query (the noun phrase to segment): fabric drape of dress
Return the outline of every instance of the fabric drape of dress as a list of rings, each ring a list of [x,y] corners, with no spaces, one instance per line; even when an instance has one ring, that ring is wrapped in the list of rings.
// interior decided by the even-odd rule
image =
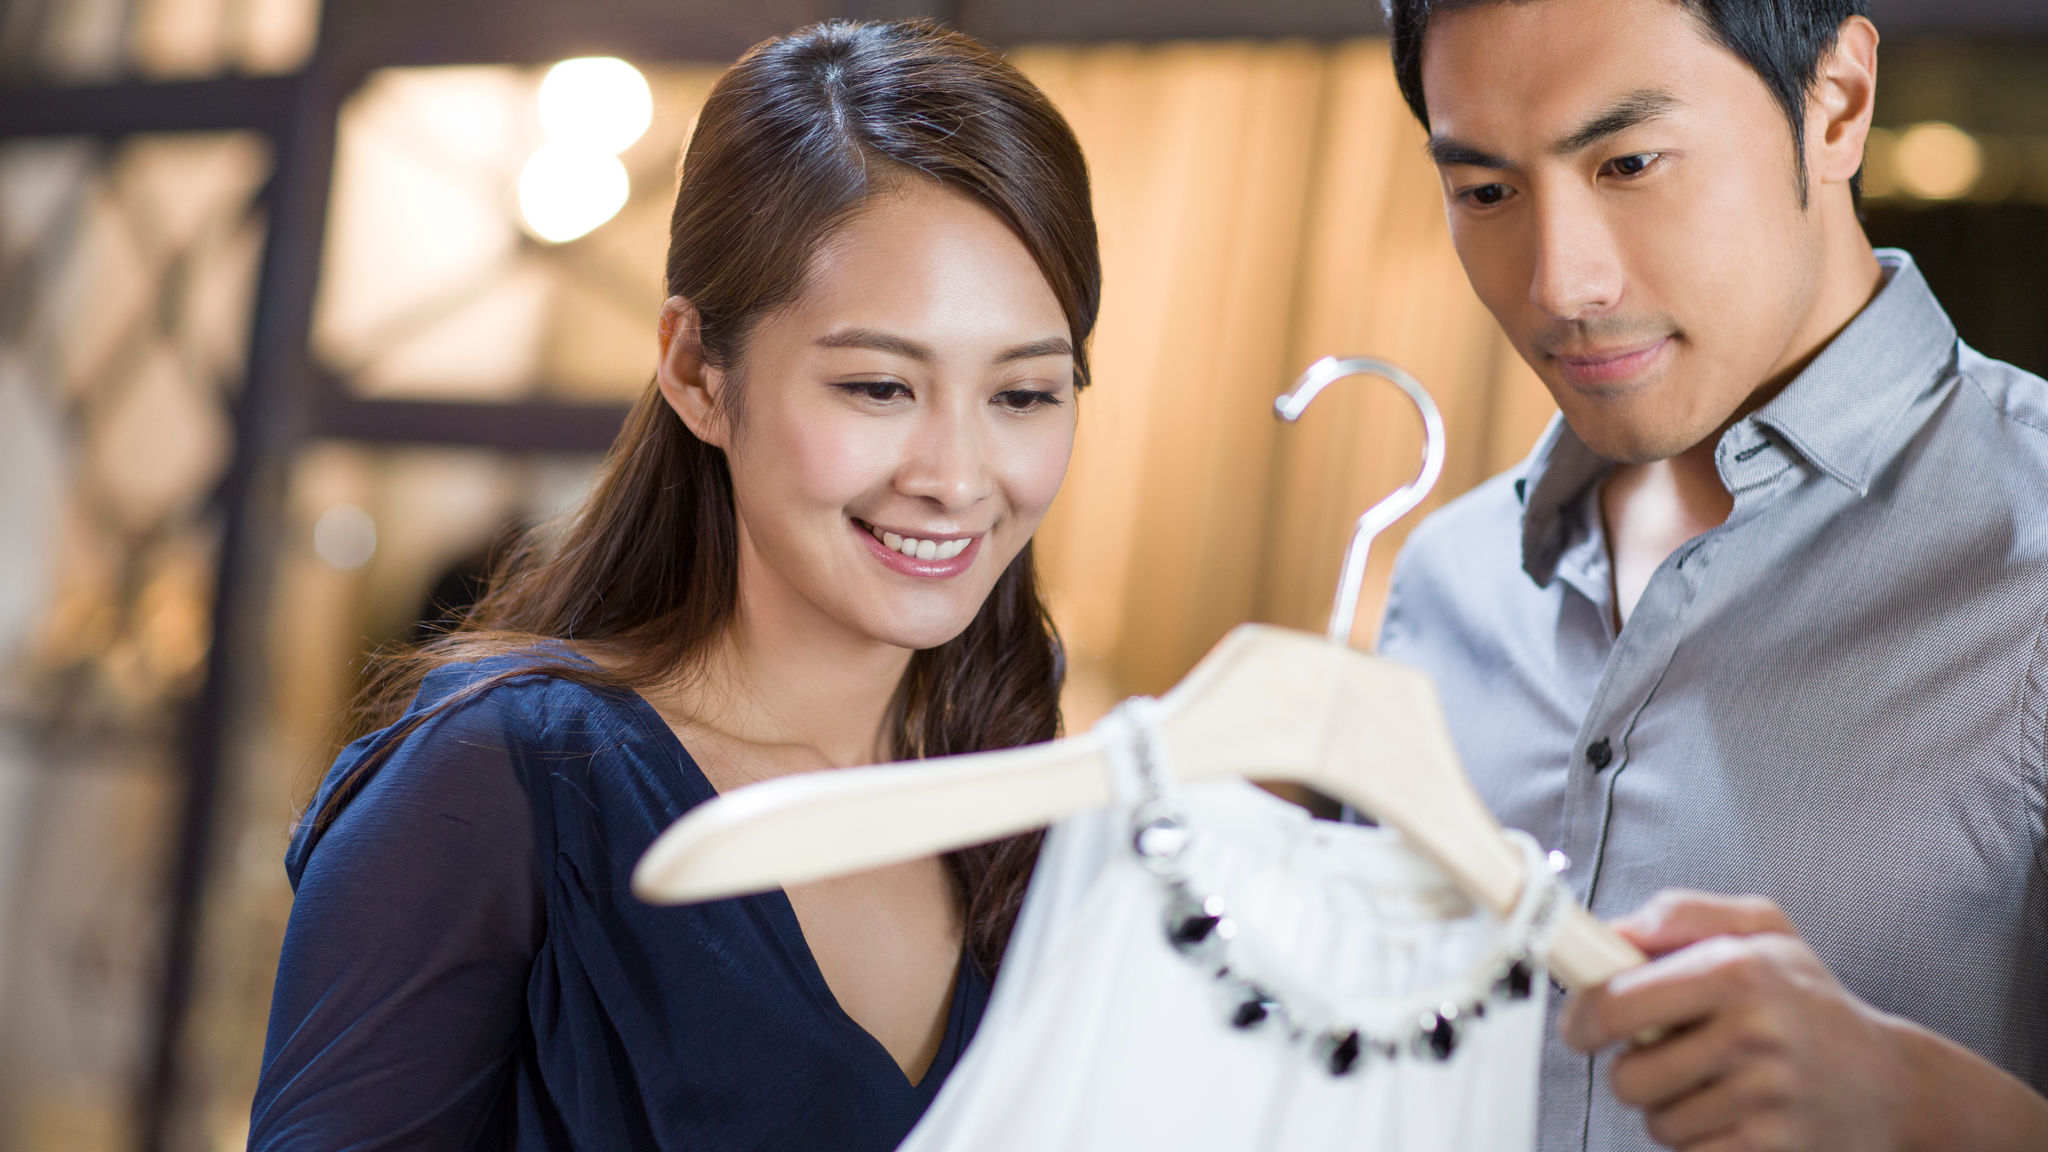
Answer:
[[[1177,1152],[1341,1149],[1396,1152],[1514,1152],[1531,1148],[1545,979],[1529,1000],[1488,1003],[1484,1018],[1469,1022],[1451,1059],[1376,1059],[1338,1077],[1271,1027],[1234,1028],[1214,977],[1175,951],[1162,930],[1165,903],[1159,879],[1131,853],[1130,807],[1098,810],[1070,818],[1050,832],[979,1036],[899,1152],[1076,1152],[1160,1148]],[[1321,821],[1245,782],[1193,786],[1178,796],[1193,830],[1191,871],[1213,881],[1263,965],[1285,967],[1294,996],[1311,988],[1339,1019],[1367,1017],[1480,969],[1502,944],[1499,922],[1475,909],[1441,873],[1388,830]]]

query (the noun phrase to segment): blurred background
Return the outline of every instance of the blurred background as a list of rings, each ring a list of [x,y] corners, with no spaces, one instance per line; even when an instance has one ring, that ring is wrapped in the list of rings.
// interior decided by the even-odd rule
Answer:
[[[1092,164],[1108,285],[1071,478],[1041,537],[1046,574],[1073,659],[1068,723],[1082,727],[1124,693],[1164,690],[1237,621],[1322,626],[1350,519],[1413,471],[1420,442],[1412,415],[1373,384],[1347,384],[1293,429],[1276,425],[1268,405],[1303,366],[1324,353],[1379,354],[1418,373],[1442,403],[1454,445],[1437,503],[1521,459],[1552,412],[1546,393],[1495,332],[1449,250],[1436,184],[1394,86],[1369,0],[577,0],[0,0],[0,1150],[233,1149],[242,1145],[289,895],[280,858],[294,817],[319,775],[364,653],[465,602],[496,541],[575,502],[629,401],[648,383],[673,170],[702,98],[722,67],[755,41],[821,18],[934,15],[1003,46],[1071,117]],[[1884,39],[1880,112],[1866,167],[1871,235],[1914,251],[1968,341],[2037,372],[2048,368],[2048,7],[2035,0],[1872,0]],[[1375,555],[1359,641],[1374,620],[1399,533]]]

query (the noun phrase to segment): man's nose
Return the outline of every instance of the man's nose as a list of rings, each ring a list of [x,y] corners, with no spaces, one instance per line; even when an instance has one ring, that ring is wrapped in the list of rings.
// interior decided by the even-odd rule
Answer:
[[[1619,304],[1623,284],[1622,263],[1609,225],[1588,197],[1556,197],[1536,210],[1535,260],[1529,289],[1531,302],[1545,313],[1559,320],[1574,321],[1603,313]]]

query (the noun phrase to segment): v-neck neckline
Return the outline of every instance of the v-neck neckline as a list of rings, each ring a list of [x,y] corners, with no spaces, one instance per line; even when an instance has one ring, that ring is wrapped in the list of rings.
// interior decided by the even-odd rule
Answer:
[[[814,1000],[827,1008],[842,1036],[871,1060],[877,1058],[891,1070],[902,1091],[928,1100],[959,1058],[965,1042],[967,1006],[972,992],[971,982],[981,978],[964,941],[956,965],[944,1032],[938,1049],[920,1077],[914,1081],[885,1045],[847,1012],[824,977],[786,891],[780,886],[737,899],[758,899],[782,945],[794,959],[800,976]],[[672,726],[643,695],[629,688],[621,688],[633,707],[670,753],[692,795],[692,808],[720,795]]]

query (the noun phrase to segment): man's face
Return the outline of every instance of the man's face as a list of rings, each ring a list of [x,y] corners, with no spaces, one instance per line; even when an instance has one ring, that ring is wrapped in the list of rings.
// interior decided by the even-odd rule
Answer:
[[[1753,393],[1797,365],[1802,327],[1819,292],[1819,216],[1801,206],[1790,126],[1763,82],[1745,62],[1715,42],[1675,0],[1536,0],[1485,4],[1433,15],[1424,46],[1422,77],[1452,236],[1471,283],[1583,440],[1604,457],[1638,463],[1672,457],[1710,437],[1740,414]]]

